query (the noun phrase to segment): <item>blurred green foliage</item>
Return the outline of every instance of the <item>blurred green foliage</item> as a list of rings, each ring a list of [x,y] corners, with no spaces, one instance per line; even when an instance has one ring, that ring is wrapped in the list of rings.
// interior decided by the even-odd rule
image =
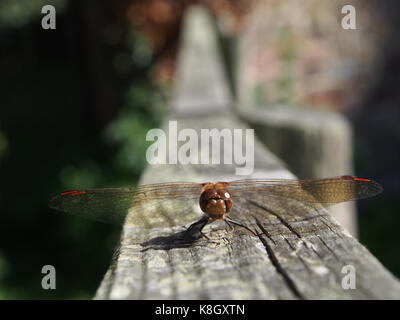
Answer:
[[[66,4],[66,0],[2,0],[0,3],[0,27],[21,27],[27,24],[35,18],[39,17],[41,13],[41,8],[46,5],[54,5],[57,9],[58,13],[62,13],[64,9]]]
[[[293,31],[287,28],[282,27],[280,31],[279,42],[279,48],[283,54],[282,56],[281,77],[279,80],[279,88],[280,96],[278,102],[282,104],[289,105],[293,105],[295,101],[294,86],[296,80],[295,77],[295,71],[294,73],[296,54],[294,36]]]
[[[0,88],[1,103],[0,116],[2,120],[0,131],[1,186],[0,245],[0,299],[91,299],[108,267],[120,234],[120,227],[90,221],[56,212],[48,208],[48,202],[56,193],[70,189],[105,187],[134,186],[146,164],[145,152],[149,143],[144,139],[148,130],[157,126],[162,116],[165,102],[165,90],[151,82],[151,49],[141,35],[135,30],[128,31],[121,47],[134,47],[136,43],[140,47],[128,61],[136,74],[129,82],[118,81],[121,73],[120,64],[113,63],[121,52],[118,48],[110,53],[111,64],[114,68],[110,82],[117,83],[118,114],[99,134],[91,122],[85,122],[75,106],[74,66],[56,49],[44,54],[34,41],[24,41],[40,23],[40,7],[43,1],[20,1],[32,4],[28,6],[35,14],[28,14],[28,10],[14,11],[17,23],[8,23],[7,30],[2,33],[12,35],[3,37],[2,46],[5,54],[1,76],[3,80],[7,79]],[[55,266],[57,274],[56,290],[42,290],[41,285],[41,268],[47,264]],[[0,14],[4,26],[6,12]],[[6,2],[1,2],[2,9],[6,6]]]

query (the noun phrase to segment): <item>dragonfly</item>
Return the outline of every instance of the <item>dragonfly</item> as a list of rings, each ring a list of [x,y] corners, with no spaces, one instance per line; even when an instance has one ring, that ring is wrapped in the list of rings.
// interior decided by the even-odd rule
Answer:
[[[209,238],[201,231],[208,223],[219,220],[223,220],[231,227],[240,226],[257,236],[255,230],[247,226],[245,222],[251,215],[257,221],[264,221],[267,214],[280,214],[293,217],[300,217],[308,212],[325,208],[338,203],[371,197],[383,192],[380,184],[372,180],[347,175],[331,178],[302,180],[290,179],[247,179],[225,182],[189,183],[177,182],[142,185],[137,187],[73,190],[60,193],[50,200],[49,207],[67,213],[75,214],[98,221],[110,223],[125,224],[147,228],[162,226],[173,226],[192,223],[186,231],[197,230],[205,237]],[[250,208],[243,203],[252,204]]]

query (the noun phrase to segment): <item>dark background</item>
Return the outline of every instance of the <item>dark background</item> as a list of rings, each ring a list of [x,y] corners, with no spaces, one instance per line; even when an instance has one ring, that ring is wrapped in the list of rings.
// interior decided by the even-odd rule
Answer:
[[[145,166],[146,134],[149,129],[157,127],[166,109],[167,94],[172,78],[181,18],[185,10],[193,1],[151,1],[145,6],[138,1],[54,1],[57,9],[57,30],[45,30],[41,28],[41,6],[53,2],[21,1],[0,2],[0,157],[1,161],[0,222],[0,299],[91,298],[106,271],[119,236],[120,228],[63,215],[50,210],[47,205],[50,198],[60,191],[90,187],[134,186]],[[389,40],[382,49],[384,59],[381,71],[356,110],[347,114],[354,128],[355,138],[355,163],[357,175],[375,179],[383,184],[384,194],[359,205],[360,239],[384,265],[396,275],[400,276],[400,266],[398,228],[400,224],[399,206],[400,184],[400,144],[399,107],[400,59],[399,2],[387,0],[382,8],[392,26]],[[54,265],[57,271],[57,290],[42,290],[41,285],[41,267],[47,264]]]

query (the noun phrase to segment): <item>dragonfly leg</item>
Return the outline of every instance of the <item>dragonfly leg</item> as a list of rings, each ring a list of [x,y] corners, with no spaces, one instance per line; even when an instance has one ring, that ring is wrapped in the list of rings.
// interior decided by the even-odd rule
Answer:
[[[207,240],[211,240],[210,239],[207,235],[202,232],[202,230],[205,226],[207,223],[208,222],[204,223],[201,227],[199,231],[201,235],[207,239]]]
[[[230,228],[232,231],[234,229],[233,225],[229,223],[226,219],[225,217],[224,221]]]
[[[255,231],[244,225],[239,222],[233,220],[229,218],[225,218],[224,220],[229,224],[233,224],[244,228],[249,231],[254,235],[257,236],[257,233]]]
[[[210,240],[208,236],[205,235],[202,231],[202,229],[206,226],[209,221],[209,220],[207,216],[203,216],[202,218],[190,225],[186,231],[186,233],[191,233],[195,230],[196,230],[203,236],[207,239]]]

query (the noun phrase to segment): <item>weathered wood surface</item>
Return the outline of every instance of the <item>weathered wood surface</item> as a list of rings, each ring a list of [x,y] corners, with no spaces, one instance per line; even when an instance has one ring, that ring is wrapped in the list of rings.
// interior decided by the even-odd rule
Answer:
[[[352,156],[352,134],[350,125],[346,119],[338,113],[332,112],[327,112],[287,106],[270,106],[262,108],[256,108],[242,105],[239,109],[240,118],[254,128],[258,137],[275,155],[279,157],[298,178],[303,179],[323,178],[353,173]],[[357,221],[354,203],[349,202],[340,204],[329,210],[342,226],[352,234],[357,236]]]
[[[400,297],[400,284],[360,243],[347,232],[324,210],[309,212],[297,217],[290,215],[290,208],[297,204],[286,201],[274,206],[282,209],[269,214],[258,230],[263,233],[257,238],[241,228],[230,230],[225,224],[216,222],[206,227],[204,231],[211,239],[200,238],[191,240],[184,239],[183,235],[189,224],[148,229],[135,227],[127,223],[124,227],[120,245],[95,297],[97,299],[368,299],[395,299]],[[197,130],[208,128],[247,128],[235,116],[226,111],[231,102],[222,70],[214,37],[207,14],[200,8],[195,7],[188,14],[185,23],[181,57],[178,74],[181,85],[177,86],[173,106],[179,106],[169,119],[178,120],[178,128],[193,128]],[[194,181],[198,182],[242,179],[234,173],[235,165],[158,165],[149,167],[143,174],[141,184],[175,181]],[[292,178],[292,174],[284,168],[282,162],[255,140],[255,170],[251,177],[278,178]],[[253,199],[237,199],[235,205],[247,219],[248,225],[255,225],[250,214],[256,210],[265,210],[255,194]],[[356,271],[356,290],[344,290],[341,285],[343,276],[342,269],[344,265],[353,265]],[[166,220],[175,214],[167,210],[163,210]],[[196,96],[196,104],[190,100],[191,93]],[[160,214],[158,209],[144,214]],[[163,127],[167,131],[168,121]]]

